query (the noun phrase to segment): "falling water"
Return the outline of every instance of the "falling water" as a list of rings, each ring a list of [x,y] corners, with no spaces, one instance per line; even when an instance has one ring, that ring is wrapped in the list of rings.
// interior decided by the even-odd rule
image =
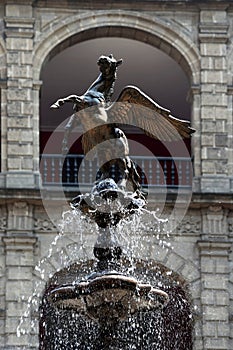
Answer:
[[[81,349],[85,350],[110,349],[149,349],[166,350],[171,349],[163,345],[166,343],[164,330],[168,321],[171,317],[170,313],[166,314],[167,308],[159,313],[155,311],[146,311],[140,312],[136,315],[131,315],[127,320],[117,323],[111,330],[111,324],[103,327],[80,316],[77,312],[68,309],[58,310],[46,300],[46,297],[42,298],[42,293],[52,284],[76,283],[92,273],[96,268],[96,261],[93,257],[92,250],[101,229],[89,218],[76,209],[72,208],[64,213],[60,225],[60,232],[55,238],[49,250],[48,255],[39,262],[35,269],[35,274],[40,277],[35,287],[34,293],[28,300],[28,307],[21,319],[17,331],[18,336],[38,333],[38,310],[40,310],[40,326],[46,334],[41,343],[41,350]],[[192,319],[192,314],[188,299],[183,290],[183,282],[171,271],[149,259],[153,249],[158,243],[166,249],[169,244],[167,232],[167,221],[156,217],[156,213],[140,208],[131,216],[120,221],[118,225],[110,228],[111,234],[121,245],[123,252],[121,263],[121,271],[125,274],[136,278],[145,283],[151,283],[156,287],[162,289],[170,294],[171,301],[168,306],[172,311],[174,319],[169,326],[176,324],[176,313],[186,314],[189,321],[183,328],[183,339],[190,339],[190,330]],[[64,270],[63,277],[59,276],[59,272]],[[27,322],[31,319],[30,328]],[[180,349],[189,349],[189,346]],[[168,331],[173,334],[172,329]]]

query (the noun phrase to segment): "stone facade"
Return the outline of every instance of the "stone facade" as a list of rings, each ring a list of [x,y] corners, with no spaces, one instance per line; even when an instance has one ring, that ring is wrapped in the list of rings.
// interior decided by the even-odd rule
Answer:
[[[103,1],[61,1],[1,0],[0,5],[0,76],[1,98],[1,153],[0,200],[0,349],[38,349],[37,328],[17,338],[16,329],[22,314],[29,330],[29,319],[39,316],[27,307],[27,298],[32,295],[39,300],[48,279],[60,268],[74,261],[73,251],[77,243],[72,235],[57,241],[57,246],[51,245],[58,231],[56,223],[64,208],[64,202],[56,192],[52,199],[41,191],[39,168],[39,95],[41,85],[40,74],[43,65],[48,59],[68,46],[87,39],[113,35],[143,41],[160,49],[172,57],[188,75],[190,83],[190,100],[192,104],[192,126],[198,131],[193,135],[192,146],[194,165],[193,194],[186,216],[171,235],[171,246],[163,247],[155,240],[150,247],[145,247],[144,254],[158,261],[183,276],[188,281],[196,313],[194,350],[229,350],[233,348],[233,257],[232,253],[233,231],[233,109],[232,101],[233,91],[233,6],[231,1],[175,1],[111,1],[104,5]],[[54,213],[53,223],[44,203],[44,197]],[[82,252],[79,246],[79,254],[87,258],[92,252]],[[87,235],[88,247],[93,244],[93,236]],[[172,206],[172,198],[166,205]]]

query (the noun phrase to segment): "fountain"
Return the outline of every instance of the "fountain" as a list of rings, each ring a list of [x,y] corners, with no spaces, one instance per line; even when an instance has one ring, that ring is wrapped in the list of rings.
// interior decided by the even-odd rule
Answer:
[[[99,337],[95,342],[95,346],[86,349],[124,349],[117,343],[113,346],[111,337],[115,334],[121,323],[128,323],[140,314],[146,315],[150,312],[156,314],[166,306],[169,301],[168,293],[147,281],[143,281],[131,275],[127,267],[132,263],[124,253],[117,232],[117,227],[125,220],[129,220],[134,214],[143,210],[147,203],[146,194],[140,185],[140,177],[137,168],[129,156],[129,148],[127,139],[123,131],[119,128],[119,124],[133,124],[137,119],[137,125],[153,138],[168,141],[172,141],[189,137],[194,130],[190,128],[189,123],[171,116],[169,111],[160,106],[135,86],[128,86],[123,89],[116,103],[110,104],[118,66],[122,64],[122,60],[116,60],[113,55],[99,57],[98,64],[101,73],[96,80],[82,96],[72,95],[58,100],[50,107],[53,109],[60,108],[64,103],[69,102],[73,103],[74,114],[70,118],[66,126],[62,149],[64,156],[68,150],[68,139],[71,131],[78,123],[82,124],[84,131],[82,142],[84,154],[88,157],[96,156],[100,165],[98,175],[90,193],[78,194],[71,202],[72,210],[81,212],[98,226],[98,237],[93,249],[94,256],[97,262],[91,263],[90,273],[74,279],[69,283],[52,284],[46,294],[48,302],[56,310],[70,310],[87,322],[94,322],[98,330]],[[146,115],[141,115],[140,105],[147,109]],[[139,349],[132,339],[132,349]],[[77,344],[71,349],[79,348]],[[60,349],[58,345],[53,349]]]

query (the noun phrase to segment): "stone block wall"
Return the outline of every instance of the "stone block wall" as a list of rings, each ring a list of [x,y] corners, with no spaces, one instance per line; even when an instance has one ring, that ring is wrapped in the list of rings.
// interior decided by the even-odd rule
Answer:
[[[228,39],[228,29],[229,27],[226,8],[221,8],[217,11],[208,9],[204,4],[200,12],[199,36],[201,59],[201,98],[200,102],[201,106],[201,124],[202,128],[201,143],[201,159],[202,169],[201,190],[208,192],[213,192],[213,187],[216,192],[230,191],[230,182],[227,178],[230,174],[229,154],[233,151],[230,149],[231,135],[231,129],[228,129],[229,112],[228,107],[227,45]],[[213,186],[213,176],[219,176],[218,183]]]
[[[144,254],[158,261],[181,275],[189,282],[196,315],[194,342],[194,350],[231,350],[233,346],[233,259],[232,251],[233,233],[233,121],[232,93],[233,53],[233,6],[231,1],[163,1],[112,1],[104,5],[102,1],[89,2],[81,1],[3,0],[0,4],[0,77],[1,99],[1,162],[0,187],[0,349],[38,349],[38,328],[33,329],[30,334],[17,337],[16,328],[20,317],[26,312],[25,322],[30,323],[30,319],[38,316],[36,310],[28,312],[26,298],[36,292],[39,301],[46,282],[63,264],[73,263],[72,249],[76,243],[69,236],[58,242],[57,251],[52,244],[58,230],[56,225],[46,213],[41,199],[39,173],[39,95],[41,83],[40,72],[47,59],[76,42],[104,35],[116,35],[146,42],[160,49],[176,60],[187,74],[190,82],[190,99],[192,106],[192,126],[197,129],[192,141],[194,160],[193,196],[186,215],[169,239],[171,246],[160,247],[155,239],[153,246],[145,247]],[[57,210],[57,218],[61,215],[63,209],[58,198],[52,198],[48,198]],[[172,200],[168,197],[167,207],[172,206]],[[94,237],[87,236],[91,246]]]

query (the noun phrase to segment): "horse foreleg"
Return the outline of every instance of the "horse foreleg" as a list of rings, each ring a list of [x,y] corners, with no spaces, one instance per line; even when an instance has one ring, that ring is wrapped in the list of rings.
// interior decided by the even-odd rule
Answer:
[[[64,98],[58,99],[55,103],[50,106],[51,109],[57,109],[65,103],[68,102],[73,103],[77,103],[75,102],[79,101],[79,96],[77,95],[70,95]]]

